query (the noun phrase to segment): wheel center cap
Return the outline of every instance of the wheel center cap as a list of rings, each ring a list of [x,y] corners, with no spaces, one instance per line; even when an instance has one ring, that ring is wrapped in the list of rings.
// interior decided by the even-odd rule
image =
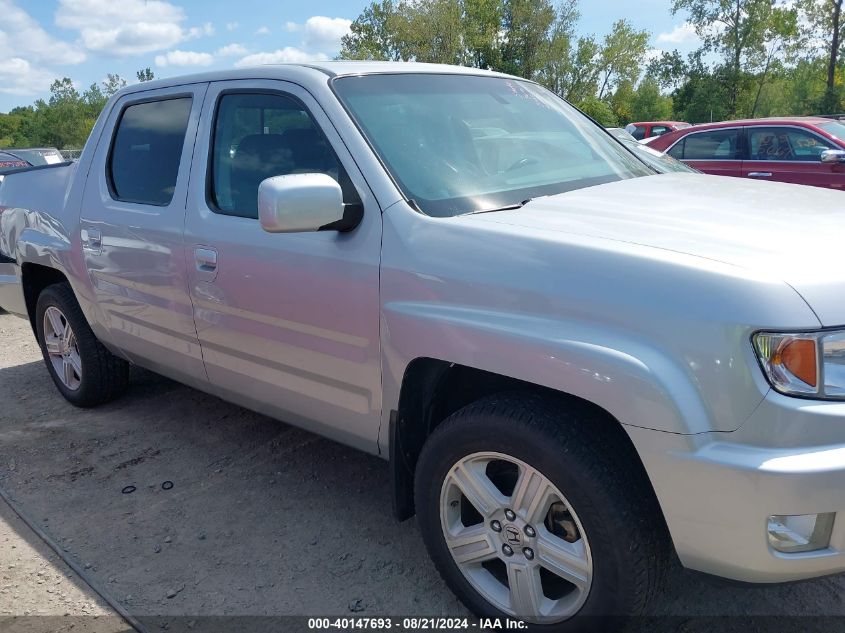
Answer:
[[[513,547],[522,545],[522,535],[520,530],[513,524],[506,524],[501,532],[502,538],[505,542]]]

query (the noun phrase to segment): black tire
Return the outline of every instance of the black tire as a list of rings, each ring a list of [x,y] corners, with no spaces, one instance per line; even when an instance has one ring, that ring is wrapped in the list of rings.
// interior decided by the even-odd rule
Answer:
[[[113,355],[99,342],[88,324],[69,284],[59,283],[46,287],[38,297],[35,313],[35,322],[37,338],[48,370],[53,381],[64,398],[74,405],[80,407],[91,407],[108,402],[118,397],[126,390],[129,380],[129,363]],[[74,332],[82,366],[82,373],[77,389],[69,389],[57,374],[46,347],[44,328],[44,314],[51,305],[58,308],[64,316]]]
[[[592,552],[593,579],[587,598],[575,617],[556,623],[531,625],[531,630],[551,632],[585,630],[615,630],[630,617],[645,613],[650,602],[661,590],[671,562],[671,548],[664,520],[641,464],[619,425],[585,406],[532,394],[508,393],[485,398],[454,413],[436,428],[422,450],[415,473],[415,500],[418,520],[426,547],[441,576],[463,603],[479,617],[503,618],[508,616],[481,595],[462,574],[446,544],[440,521],[440,497],[442,485],[451,468],[462,459],[477,452],[495,452],[513,456],[540,472],[562,492],[579,518]]]

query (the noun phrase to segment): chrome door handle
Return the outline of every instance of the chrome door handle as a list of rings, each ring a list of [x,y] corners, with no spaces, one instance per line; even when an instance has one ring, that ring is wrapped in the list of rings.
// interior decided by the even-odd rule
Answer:
[[[84,250],[96,253],[100,253],[102,248],[102,237],[100,229],[90,228],[86,229],[82,229],[80,234],[81,238],[82,246]]]
[[[747,177],[754,178],[768,178],[772,176],[772,172],[749,172]]]
[[[218,256],[217,251],[211,248],[203,247],[198,247],[194,250],[197,270],[201,272],[213,272],[217,270]]]

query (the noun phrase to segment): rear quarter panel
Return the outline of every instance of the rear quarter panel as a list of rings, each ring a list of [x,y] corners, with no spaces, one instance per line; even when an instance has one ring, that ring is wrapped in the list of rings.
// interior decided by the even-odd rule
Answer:
[[[0,188],[0,253],[14,260],[18,276],[27,264],[42,265],[59,271],[67,278],[88,321],[98,338],[108,343],[102,312],[93,299],[92,287],[82,258],[79,230],[79,217],[82,194],[93,154],[103,133],[106,119],[114,102],[114,96],[103,110],[89,137],[78,161],[67,165],[46,166],[8,175]]]

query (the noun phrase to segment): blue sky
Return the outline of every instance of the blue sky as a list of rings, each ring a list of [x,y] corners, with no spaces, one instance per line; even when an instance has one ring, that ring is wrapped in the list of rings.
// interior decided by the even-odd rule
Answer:
[[[341,36],[367,3],[363,0],[114,0],[0,0],[0,113],[47,95],[52,79],[68,76],[81,88],[104,79],[109,72],[134,80],[136,70],[149,66],[159,78],[199,71],[273,62],[331,58],[337,54]],[[682,15],[672,16],[669,11],[670,0],[581,0],[580,32],[604,35],[615,20],[623,18],[652,33],[652,49],[691,51],[698,42]]]

